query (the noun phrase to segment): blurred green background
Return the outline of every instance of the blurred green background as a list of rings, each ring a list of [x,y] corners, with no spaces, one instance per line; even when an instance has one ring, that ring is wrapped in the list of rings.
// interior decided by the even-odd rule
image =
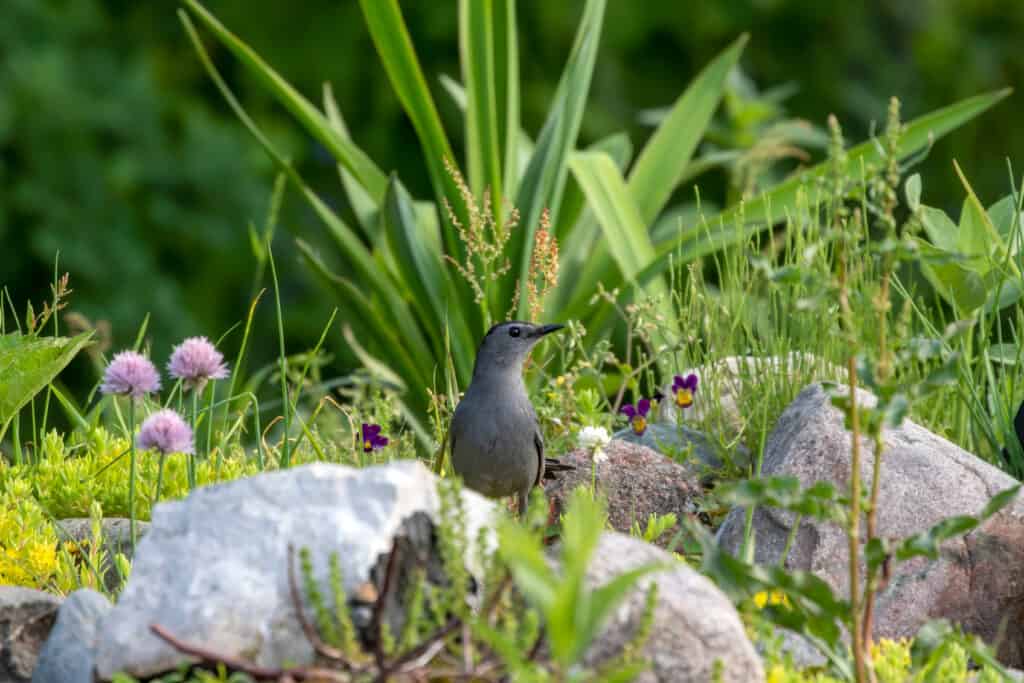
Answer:
[[[273,180],[272,167],[208,81],[176,18],[176,3],[117,0],[5,0],[0,29],[0,280],[17,306],[46,298],[58,249],[61,271],[71,272],[72,308],[94,321],[109,320],[115,347],[130,344],[147,311],[156,360],[166,358],[171,345],[189,334],[217,337],[244,316],[257,285],[246,225],[263,221]],[[922,0],[869,3],[824,3],[817,0],[727,1],[695,4],[610,0],[581,145],[626,126],[637,146],[648,132],[642,112],[670,104],[700,67],[743,31],[752,35],[740,65],[758,87],[797,86],[785,105],[788,114],[821,125],[829,113],[838,114],[850,140],[862,140],[884,115],[889,95],[900,96],[908,119],[967,96],[1024,82],[1024,3],[1019,0]],[[415,196],[431,194],[414,132],[402,114],[353,1],[208,0],[206,6],[312,100],[318,101],[321,83],[331,81],[354,138],[386,171],[396,169]],[[1008,192],[1007,157],[1022,167],[1024,93],[1018,93],[936,146],[921,168],[927,202],[957,213],[963,194],[949,160],[956,158],[986,203]],[[573,38],[582,3],[519,0],[524,128],[537,132]],[[290,350],[312,347],[331,309],[295,256],[293,236],[321,243],[323,230],[302,202],[287,199],[275,242]],[[333,163],[217,45],[207,44],[250,110],[291,154],[310,183],[346,215]],[[401,3],[426,74],[459,76],[456,3]],[[276,354],[273,308],[264,304],[256,320],[252,351],[258,362]],[[456,149],[461,149],[461,116],[435,80],[431,85]],[[721,203],[728,184],[723,173],[701,184],[702,196]],[[224,343],[230,358],[242,338],[237,333]],[[328,346],[344,353],[337,332]],[[341,355],[334,370],[343,371],[348,361]],[[93,379],[82,366],[81,382]]]

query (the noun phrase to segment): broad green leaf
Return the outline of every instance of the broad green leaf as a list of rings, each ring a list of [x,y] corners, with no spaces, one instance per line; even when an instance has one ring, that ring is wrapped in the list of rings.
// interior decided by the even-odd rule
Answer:
[[[945,212],[940,209],[922,205],[919,216],[923,227],[931,243],[943,251],[956,252],[958,241],[958,227]]]
[[[520,93],[516,0],[494,0],[494,60],[495,90],[500,156],[504,163],[504,176],[503,189],[505,194],[512,195],[519,181]]]
[[[1015,261],[1009,258],[1006,246],[969,182],[956,161],[952,164],[967,193],[967,197],[961,219],[961,227],[965,221],[965,216],[969,216],[970,229],[968,237],[961,236],[962,251],[970,255],[976,253],[972,251],[967,251],[967,247],[974,249],[980,249],[980,253],[986,255],[994,255],[999,262],[1006,263],[1015,276],[1021,278],[1021,273]]]
[[[956,251],[968,257],[981,256],[987,257],[993,250],[995,246],[992,242],[986,224],[990,222],[983,208],[969,196],[963,202],[958,229]]]
[[[299,93],[255,53],[251,48],[223,26],[198,0],[184,0],[185,5],[200,22],[218,38],[239,60],[304,127],[312,135],[326,147],[338,161],[350,171],[368,193],[379,202],[383,197],[386,187],[386,177],[369,157],[358,147],[335,131],[321,112]],[[194,43],[198,41],[185,13],[179,9],[179,16],[193,38]]]
[[[629,191],[638,208],[644,225],[651,225],[665,205],[685,172],[700,141],[703,137],[722,96],[728,75],[737,62],[748,38],[745,33],[703,69],[677,100],[644,147],[629,175]]]
[[[904,184],[905,196],[907,205],[911,212],[917,212],[921,204],[920,204],[922,185],[920,174],[915,173],[908,178]]]
[[[463,81],[465,85],[468,105],[466,113],[466,151],[468,180],[473,193],[479,198],[488,187],[495,206],[502,207],[503,185],[503,171],[501,155],[502,140],[499,123],[495,61],[495,8],[493,0],[459,0],[459,42]]]
[[[86,332],[71,338],[24,336],[17,332],[0,335],[0,433],[6,430],[8,424],[26,404],[52,381],[91,340],[92,332]]]
[[[1001,343],[991,345],[987,350],[986,355],[991,362],[1007,365],[1017,365],[1021,357],[1022,348],[1019,344]]]
[[[446,160],[454,166],[456,162],[423,74],[397,0],[359,0],[363,15],[376,49],[391,83],[417,134],[437,199],[446,198],[458,219],[465,225],[468,215],[454,181],[445,168]],[[461,255],[464,250],[446,213],[442,217],[442,223],[445,227],[445,243],[448,253]]]
[[[600,152],[586,152],[572,154],[570,165],[573,174],[589,201],[590,206],[604,232],[605,242],[619,268],[627,280],[632,280],[645,264],[654,259],[655,250],[651,242],[642,216],[613,160],[607,154]]]
[[[1012,193],[998,201],[988,208],[986,212],[996,230],[1015,255],[1020,249],[1020,235],[1016,234],[1024,224],[1024,217],[1019,212]]]
[[[560,213],[555,226],[555,234],[565,255],[567,249],[572,249],[568,242],[572,240],[582,241],[588,244],[592,242],[598,230],[596,223],[592,219],[580,220],[586,205],[586,199],[579,185],[574,178],[570,177],[563,195]],[[604,152],[612,158],[620,172],[624,173],[632,158],[633,147],[627,133],[620,132],[605,137],[588,146],[584,151]]]
[[[577,138],[590,86],[607,0],[587,0],[571,52],[555,93],[552,105],[538,138],[534,152],[520,182],[515,203],[520,212],[521,222],[510,241],[512,263],[518,265],[518,273],[513,266],[513,277],[526,282],[534,236],[541,213],[546,208],[550,209],[552,220],[556,224],[563,189],[568,171],[568,159]],[[515,280],[507,277],[503,291],[503,299],[511,300]],[[520,313],[526,302],[526,290],[521,288]]]

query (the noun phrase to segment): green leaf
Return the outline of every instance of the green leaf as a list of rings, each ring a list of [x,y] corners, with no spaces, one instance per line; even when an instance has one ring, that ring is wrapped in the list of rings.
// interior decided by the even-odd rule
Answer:
[[[606,245],[626,279],[632,281],[641,268],[655,258],[655,249],[651,242],[642,216],[613,160],[607,154],[599,152],[573,153],[570,164],[573,174],[583,191],[595,216],[604,233]]]
[[[931,243],[936,247],[944,251],[953,252],[957,251],[958,227],[945,212],[939,209],[927,206],[922,206],[919,216],[923,227]]]
[[[485,188],[489,188],[495,206],[502,207],[503,173],[501,153],[502,141],[498,121],[498,105],[495,74],[495,9],[493,0],[459,0],[459,40],[463,82],[465,86],[468,106],[466,113],[466,154],[469,185],[476,196],[481,196]]]
[[[91,330],[71,338],[24,336],[17,332],[0,335],[0,433],[4,432],[10,422],[26,404],[52,381],[91,340],[92,334]]]
[[[991,222],[1004,241],[1010,245],[1015,254],[1020,248],[1020,237],[1013,238],[1014,231],[1019,230],[1024,222],[1024,218],[1018,211],[1014,196],[1011,194],[1001,199],[988,208],[986,212]]]
[[[515,0],[494,0],[494,60],[495,92],[499,140],[501,145],[500,156],[504,161],[504,192],[509,195],[517,185],[519,179],[520,93],[517,25]]]
[[[915,173],[908,178],[904,185],[906,201],[909,209],[913,212],[917,212],[921,205],[920,202],[922,188],[922,184],[920,174]]]
[[[629,175],[629,191],[640,213],[641,221],[645,226],[653,223],[685,173],[699,142],[703,137],[723,94],[728,75],[736,64],[748,39],[745,33],[703,69],[681,95],[645,145]]]
[[[535,231],[542,211],[546,207],[550,209],[553,222],[557,224],[560,201],[568,170],[568,159],[577,138],[592,77],[606,4],[606,0],[587,0],[571,52],[555,93],[553,103],[538,138],[534,152],[521,179],[516,198],[521,217],[520,226],[513,234],[509,246],[512,254],[514,276],[524,283],[527,279]],[[511,299],[515,281],[507,278],[503,290],[503,300]],[[526,302],[525,286],[521,289],[520,312],[524,309]]]
[[[433,99],[429,91],[397,0],[360,0],[360,5],[373,42],[390,81],[417,134],[437,199],[445,198],[460,221],[465,225],[467,213],[454,181],[445,168],[445,161],[455,164],[455,159],[443,128]],[[445,245],[450,254],[461,254],[464,250],[448,217],[445,212],[441,221],[445,228]]]
[[[372,242],[376,241],[380,236],[379,205],[379,198],[375,200],[363,187],[351,172],[347,170],[344,165],[339,163],[337,167],[342,184],[350,204],[359,224],[367,238]],[[333,89],[329,83],[325,83],[323,87],[323,96],[324,108],[328,120],[335,131],[346,139],[351,139],[348,130],[333,94]]]
[[[383,197],[386,187],[386,178],[373,161],[358,147],[338,134],[319,110],[315,107],[257,55],[250,47],[229,31],[197,0],[184,0],[185,5],[200,22],[218,38],[239,60],[306,129],[313,136],[327,148],[338,161],[350,171],[368,193],[379,202]],[[183,12],[179,10],[179,15],[191,35],[195,33]],[[196,36],[193,42],[199,42]]]

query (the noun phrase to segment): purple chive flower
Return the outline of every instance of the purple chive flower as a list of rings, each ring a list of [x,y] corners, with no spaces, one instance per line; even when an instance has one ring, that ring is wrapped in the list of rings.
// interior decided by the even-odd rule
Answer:
[[[675,375],[672,387],[672,392],[675,397],[675,401],[677,406],[684,409],[690,407],[693,403],[698,384],[698,378],[696,374],[690,373],[685,378],[679,375]]]
[[[380,436],[381,426],[376,424],[372,424],[362,423],[362,430],[363,450],[368,453],[388,445],[390,439]]]
[[[194,443],[192,430],[188,425],[174,410],[164,409],[153,413],[142,423],[137,439],[137,447],[142,450],[154,449],[165,455],[172,453],[181,453],[190,454],[194,452]]]
[[[158,391],[160,387],[160,377],[155,365],[144,356],[134,351],[123,351],[116,354],[106,368],[100,390],[104,394],[130,395],[134,398],[140,398],[144,395]]]
[[[169,374],[173,377],[184,381],[185,385],[194,390],[201,391],[208,380],[215,380],[227,378],[229,372],[222,355],[206,337],[189,337],[173,349],[168,365]]]
[[[642,435],[645,431],[647,427],[647,421],[646,417],[650,409],[651,404],[649,399],[643,398],[637,402],[635,407],[629,403],[620,408],[620,412],[624,414],[629,418],[631,426],[635,434]]]

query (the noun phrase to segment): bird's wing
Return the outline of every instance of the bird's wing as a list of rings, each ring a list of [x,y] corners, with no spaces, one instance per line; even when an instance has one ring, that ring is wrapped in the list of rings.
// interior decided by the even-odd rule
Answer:
[[[538,486],[543,479],[545,467],[544,446],[543,438],[538,428],[535,427],[533,439],[536,451],[537,451],[538,465],[537,476],[532,486]]]

